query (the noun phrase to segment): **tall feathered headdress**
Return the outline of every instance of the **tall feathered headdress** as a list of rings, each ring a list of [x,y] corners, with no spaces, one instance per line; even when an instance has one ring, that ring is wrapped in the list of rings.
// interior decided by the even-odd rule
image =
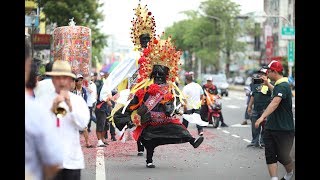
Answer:
[[[151,40],[153,37],[155,37],[155,29],[156,25],[155,22],[154,17],[150,11],[149,12],[146,4],[144,7],[141,7],[140,1],[136,9],[134,9],[136,18],[133,17],[133,20],[131,21],[132,25],[131,32],[131,38],[134,45],[140,47],[140,38],[139,40],[140,35],[145,34],[149,34]]]
[[[182,54],[182,52],[176,49],[176,48],[172,42],[171,37],[167,37],[169,38],[165,40],[160,40],[159,36],[150,40],[147,47],[143,51],[143,53],[138,62],[140,66],[139,69],[139,76],[138,82],[142,81],[144,79],[149,78],[152,71],[153,65],[161,65],[165,66],[169,68],[169,75],[167,79],[167,81],[175,82],[177,76],[181,65],[180,58]]]

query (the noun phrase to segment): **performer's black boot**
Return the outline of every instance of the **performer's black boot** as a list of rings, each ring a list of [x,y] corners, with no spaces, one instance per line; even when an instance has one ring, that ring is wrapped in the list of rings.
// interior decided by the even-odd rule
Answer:
[[[137,156],[138,155],[139,156],[143,156],[144,148],[144,147],[139,139],[137,142],[138,152]]]
[[[193,138],[190,142],[191,145],[195,148],[196,148],[203,142],[204,138],[203,136],[199,136],[197,139]]]
[[[150,149],[147,149],[147,157],[146,164],[147,162],[146,167],[149,168],[155,168],[155,166],[152,162],[154,161],[152,159],[154,151],[154,148]]]

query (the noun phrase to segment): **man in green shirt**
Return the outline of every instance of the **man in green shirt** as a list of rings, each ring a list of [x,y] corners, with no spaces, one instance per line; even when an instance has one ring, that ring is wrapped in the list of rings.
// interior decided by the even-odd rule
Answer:
[[[256,120],[260,117],[270,102],[271,100],[271,92],[270,88],[266,85],[258,83],[255,83],[253,80],[253,83],[249,85],[251,86],[250,99],[247,109],[247,111],[250,116],[252,128],[252,140],[250,144],[247,147],[253,146],[258,147],[263,147],[264,145],[263,138],[264,130],[264,126],[262,122],[257,129],[256,127],[255,129],[255,124]],[[258,79],[262,79],[262,77],[267,77],[267,69],[263,68],[262,68],[257,72],[257,77]],[[272,88],[274,86],[270,85],[268,85]]]
[[[294,126],[292,108],[292,94],[290,86],[288,82],[288,78],[282,76],[283,67],[281,63],[277,61],[273,60],[268,66],[268,76],[271,81],[275,81],[275,83],[272,94],[272,100],[264,112],[259,119],[255,122],[255,127],[258,128],[261,123],[266,120],[264,136],[265,150],[266,163],[267,163],[270,176],[271,176],[271,180],[278,180],[278,175],[277,162],[279,161],[285,168],[287,173],[285,175],[281,180],[290,180],[293,175],[293,165],[294,165],[290,156],[290,152],[293,145],[294,137]],[[271,87],[271,86],[266,77],[262,77],[264,81],[264,84]]]

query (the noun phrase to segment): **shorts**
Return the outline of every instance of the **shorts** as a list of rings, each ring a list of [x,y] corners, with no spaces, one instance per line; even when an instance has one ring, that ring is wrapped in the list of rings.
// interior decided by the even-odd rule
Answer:
[[[96,118],[96,131],[100,132],[104,132],[105,130],[105,125],[107,116],[105,112],[106,111],[104,111],[97,109],[95,110]]]
[[[271,164],[279,162],[284,165],[287,165],[292,162],[290,155],[291,150],[293,145],[294,138],[294,134],[296,134],[292,131],[275,131],[265,130],[263,138],[265,145],[265,154],[266,162],[267,164]]]

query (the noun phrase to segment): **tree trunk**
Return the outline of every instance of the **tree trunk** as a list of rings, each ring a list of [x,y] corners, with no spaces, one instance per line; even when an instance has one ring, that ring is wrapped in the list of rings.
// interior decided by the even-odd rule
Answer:
[[[226,66],[225,71],[227,79],[228,78],[230,77],[230,69],[229,71],[230,63],[230,54],[231,54],[229,49],[227,49],[226,56],[227,54],[226,61]]]

